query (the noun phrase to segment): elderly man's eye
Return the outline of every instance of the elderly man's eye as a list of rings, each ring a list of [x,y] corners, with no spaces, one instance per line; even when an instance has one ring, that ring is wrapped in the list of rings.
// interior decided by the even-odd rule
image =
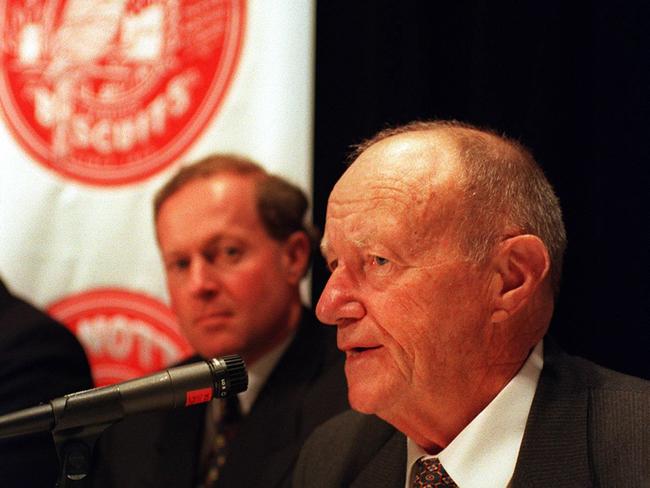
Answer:
[[[375,264],[378,266],[383,266],[389,263],[390,261],[386,258],[379,256],[373,256],[372,259],[373,264]]]

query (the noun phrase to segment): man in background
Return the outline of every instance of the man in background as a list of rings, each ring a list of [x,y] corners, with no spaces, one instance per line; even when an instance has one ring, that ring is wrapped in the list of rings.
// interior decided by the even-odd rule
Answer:
[[[35,406],[66,394],[91,388],[93,384],[88,363],[82,347],[70,331],[43,312],[11,293],[0,280],[0,415]],[[55,485],[59,472],[59,464],[52,437],[49,432],[0,439],[0,486],[12,488],[51,488]]]
[[[322,249],[331,274],[316,308],[320,321],[337,326],[338,346],[345,352],[349,399],[353,410],[327,422],[307,441],[296,469],[295,487],[402,487],[650,486],[650,387],[648,382],[619,374],[567,355],[546,337],[560,280],[565,234],[559,203],[549,183],[528,151],[512,140],[457,122],[414,123],[380,133],[363,147],[330,194]]]
[[[293,466],[305,437],[319,424],[347,407],[342,355],[336,348],[334,331],[319,325],[311,311],[301,304],[299,286],[308,269],[313,246],[312,233],[304,221],[308,203],[302,191],[282,178],[269,174],[257,164],[239,157],[215,155],[182,169],[159,191],[154,204],[156,234],[165,268],[171,303],[183,332],[200,357],[209,358],[237,353],[246,361],[249,377],[249,389],[238,396],[239,406],[220,400],[183,410],[132,417],[116,425],[104,434],[96,460],[95,486],[133,487],[152,486],[179,487],[276,487],[290,484]]]

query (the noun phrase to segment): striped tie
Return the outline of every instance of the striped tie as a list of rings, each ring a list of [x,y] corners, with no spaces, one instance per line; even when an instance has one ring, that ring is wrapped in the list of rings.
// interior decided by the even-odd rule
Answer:
[[[216,425],[216,431],[206,465],[204,477],[202,477],[203,483],[198,486],[201,488],[213,488],[217,487],[220,474],[224,467],[229,450],[229,446],[237,432],[241,416],[239,401],[237,395],[233,395],[225,399],[219,400],[220,404],[220,412],[219,419]]]

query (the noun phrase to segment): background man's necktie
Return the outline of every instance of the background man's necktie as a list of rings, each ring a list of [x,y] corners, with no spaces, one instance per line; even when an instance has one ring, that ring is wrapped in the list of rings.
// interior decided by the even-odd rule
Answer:
[[[449,487],[457,487],[456,483],[453,481],[437,458],[421,458],[416,461],[413,470],[413,488],[426,488]]]
[[[216,425],[215,434],[211,448],[205,467],[205,474],[203,478],[203,484],[199,485],[200,488],[214,488],[218,486],[219,475],[225,464],[231,443],[237,432],[241,418],[241,414],[239,402],[237,395],[234,395],[225,399],[218,400],[220,403],[219,407],[220,412],[219,419]]]

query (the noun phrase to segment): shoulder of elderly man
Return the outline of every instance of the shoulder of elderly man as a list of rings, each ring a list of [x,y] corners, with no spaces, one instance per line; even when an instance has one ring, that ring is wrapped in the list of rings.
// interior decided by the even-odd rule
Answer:
[[[576,480],[583,479],[586,484],[597,480],[602,486],[613,486],[623,482],[630,486],[650,482],[650,442],[650,382],[605,369],[581,358],[569,356],[550,344],[527,424],[511,486],[524,486],[530,481],[538,482],[545,476],[553,486],[564,486],[558,480],[567,480],[566,486],[575,486]],[[303,447],[295,473],[294,486],[326,487],[343,486],[403,486],[406,472],[406,437],[389,424],[374,416],[348,411],[330,420],[313,433]]]

